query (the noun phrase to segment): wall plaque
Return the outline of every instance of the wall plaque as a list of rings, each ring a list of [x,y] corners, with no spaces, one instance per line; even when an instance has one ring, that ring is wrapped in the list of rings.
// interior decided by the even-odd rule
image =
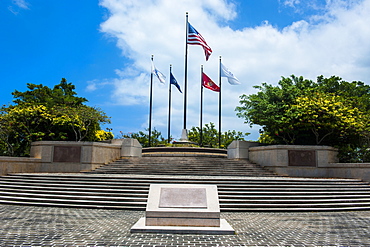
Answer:
[[[79,146],[74,147],[72,146],[54,146],[54,149],[53,162],[68,162],[79,163],[81,159],[81,147]]]
[[[316,151],[314,150],[288,150],[289,162],[289,166],[298,166],[315,167],[317,166],[316,155]]]

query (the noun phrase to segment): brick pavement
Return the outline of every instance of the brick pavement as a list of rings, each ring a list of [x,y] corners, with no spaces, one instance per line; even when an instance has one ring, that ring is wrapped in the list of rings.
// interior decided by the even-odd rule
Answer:
[[[145,212],[139,211],[86,209],[0,205],[0,246],[370,246],[370,211],[332,212],[290,213],[222,213],[222,218],[226,219],[237,231],[237,235],[186,235],[164,234],[130,234],[130,228]]]

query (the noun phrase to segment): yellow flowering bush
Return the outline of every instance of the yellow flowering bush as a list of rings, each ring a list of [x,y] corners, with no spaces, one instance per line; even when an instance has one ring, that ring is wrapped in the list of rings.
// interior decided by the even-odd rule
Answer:
[[[114,138],[114,136],[112,132],[108,132],[104,130],[99,130],[95,131],[95,136],[98,141],[110,140]]]
[[[101,132],[97,137],[96,132],[100,130],[100,124],[107,123],[111,121],[102,110],[82,104],[87,101],[85,98],[77,97],[72,84],[63,79],[61,83],[57,85],[52,89],[42,85],[28,84],[29,91],[23,92],[16,91],[12,93],[16,99],[14,105],[0,107],[0,155],[23,156],[29,156],[31,142],[43,140],[93,141],[111,137],[112,134]]]

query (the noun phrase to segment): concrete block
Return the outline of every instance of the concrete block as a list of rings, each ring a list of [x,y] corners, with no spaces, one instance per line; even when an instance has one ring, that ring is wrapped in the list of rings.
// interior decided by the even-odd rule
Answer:
[[[228,147],[227,150],[227,154],[229,159],[249,159],[249,148],[251,147],[258,146],[261,144],[257,142],[243,141],[234,140]]]
[[[128,139],[124,139],[122,142],[121,155],[121,157],[142,157],[142,147],[140,143],[139,143],[137,139],[133,139],[129,138]]]
[[[187,129],[182,129],[182,132],[180,140],[182,142],[188,142],[188,133]]]
[[[220,226],[220,211],[218,199],[217,185],[171,184],[151,184],[148,199],[146,211],[146,225],[188,226],[211,226],[216,227]]]
[[[145,217],[142,217],[131,229],[131,233],[152,233],[175,234],[189,234],[212,235],[234,235],[235,231],[225,219],[220,219],[220,227],[200,227],[178,226],[145,226]]]

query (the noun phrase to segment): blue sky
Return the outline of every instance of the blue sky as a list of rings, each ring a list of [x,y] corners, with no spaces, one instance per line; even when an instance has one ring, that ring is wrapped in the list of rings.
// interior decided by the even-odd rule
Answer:
[[[112,125],[102,126],[112,128],[115,134],[142,131],[148,126],[148,100],[150,76],[150,58],[153,53],[155,66],[169,78],[169,65],[173,64],[173,72],[181,87],[184,81],[185,11],[189,11],[189,21],[203,36],[213,51],[209,61],[205,61],[202,48],[198,46],[189,46],[188,95],[188,128],[199,125],[199,77],[200,65],[204,64],[204,71],[218,84],[218,58],[222,55],[222,61],[239,79],[242,85],[232,86],[223,81],[223,111],[222,130],[235,130],[253,133],[246,139],[257,140],[259,126],[251,128],[234,114],[240,95],[255,93],[253,86],[265,82],[276,85],[281,76],[295,75],[313,79],[320,75],[328,76],[337,75],[348,81],[357,80],[369,83],[370,49],[369,43],[370,35],[370,0],[314,0],[310,1],[296,0],[145,0],[136,1],[122,0],[51,0],[0,0],[0,50],[1,104],[10,104],[12,100],[11,92],[15,90],[24,91],[27,83],[43,84],[52,87],[64,77],[75,85],[78,95],[88,98],[89,105],[99,107],[112,117]],[[153,113],[153,126],[167,136],[168,82],[164,85],[156,80],[154,84]],[[183,119],[183,96],[173,89],[172,134],[175,138],[180,138]],[[204,97],[204,123],[218,123],[218,95],[206,89]]]

